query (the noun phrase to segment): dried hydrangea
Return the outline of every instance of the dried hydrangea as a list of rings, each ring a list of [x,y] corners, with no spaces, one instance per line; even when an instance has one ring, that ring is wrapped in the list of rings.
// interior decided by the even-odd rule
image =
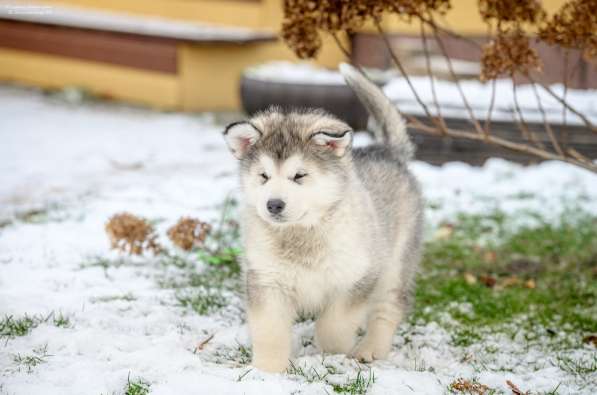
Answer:
[[[448,0],[405,0],[393,1],[382,1],[385,10],[399,15],[408,17],[408,18],[421,16],[428,17],[430,13],[437,13],[442,15],[451,9],[451,2]]]
[[[152,225],[145,220],[126,212],[112,216],[106,224],[105,229],[109,237],[111,244],[111,248],[133,255],[140,255],[147,251],[151,251],[155,254],[160,252],[161,248],[157,241],[157,236]]]
[[[539,31],[539,37],[546,42],[553,45],[558,45],[565,48],[578,49],[583,51],[583,55],[589,60],[597,57],[597,0],[573,0],[563,5],[561,9],[555,14],[550,19]]]
[[[190,250],[194,247],[202,247],[207,236],[211,230],[211,226],[208,224],[200,221],[200,220],[188,217],[183,217],[172,227],[167,232],[168,236],[173,243],[180,248],[186,251]]]
[[[427,15],[432,11],[444,13],[450,8],[450,0],[401,0],[397,1],[379,0],[284,0],[284,19],[282,25],[282,37],[290,48],[296,53],[299,58],[312,58],[316,56],[322,45],[320,31],[331,33],[344,32],[349,33],[362,26],[366,21],[379,20],[384,12],[388,12],[409,17],[420,15]]]
[[[546,14],[539,0],[479,0],[479,9],[482,19],[487,22],[495,21],[497,24],[508,23],[513,23],[517,25],[524,23],[534,25],[539,23],[545,19]]]
[[[490,42],[483,47],[481,62],[482,69],[480,77],[482,81],[492,80],[502,75],[512,76],[518,72],[524,75],[529,73],[532,70],[541,70],[541,62],[535,49],[531,48],[529,39],[522,30],[517,29],[509,32],[501,32]]]

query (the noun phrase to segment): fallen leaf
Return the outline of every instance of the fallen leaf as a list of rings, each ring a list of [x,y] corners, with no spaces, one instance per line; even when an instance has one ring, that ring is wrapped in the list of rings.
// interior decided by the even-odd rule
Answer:
[[[597,334],[591,334],[593,335],[589,335],[583,338],[583,342],[595,346],[593,347],[597,347]]]
[[[531,279],[529,279],[524,283],[524,287],[530,289],[534,289],[536,288],[536,284],[535,280]]]
[[[465,272],[464,274],[464,278],[466,283],[471,285],[477,283],[477,279],[473,274],[469,272]]]
[[[525,392],[523,392],[513,383],[509,380],[507,380],[506,383],[510,388],[513,394],[516,395],[529,395],[529,391]]]
[[[483,255],[483,259],[485,263],[495,263],[497,260],[497,254],[495,251],[489,250],[487,251],[485,251]]]
[[[489,391],[489,387],[483,384],[477,382],[473,382],[466,380],[462,378],[458,378],[458,379],[450,384],[450,388],[453,390],[469,394],[483,395]]]
[[[195,348],[194,353],[196,353],[199,351],[203,350],[204,347],[214,338],[215,334],[212,334],[198,344]]]
[[[444,224],[439,227],[436,231],[434,237],[436,239],[440,240],[444,240],[449,239],[452,235],[454,231],[454,225],[447,223],[449,224]]]
[[[499,284],[504,288],[518,285],[520,283],[520,279],[516,276],[511,276],[506,278]]]
[[[490,275],[483,275],[479,277],[480,282],[486,286],[490,288],[493,288],[496,284],[497,281],[496,278]]]

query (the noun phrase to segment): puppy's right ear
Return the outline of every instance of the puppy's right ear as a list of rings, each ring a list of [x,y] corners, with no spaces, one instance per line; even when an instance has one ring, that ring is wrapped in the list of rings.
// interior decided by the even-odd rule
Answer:
[[[244,121],[233,123],[227,126],[223,134],[227,144],[232,154],[238,159],[242,159],[245,155],[249,148],[257,142],[261,138],[262,134],[256,127],[249,122]]]

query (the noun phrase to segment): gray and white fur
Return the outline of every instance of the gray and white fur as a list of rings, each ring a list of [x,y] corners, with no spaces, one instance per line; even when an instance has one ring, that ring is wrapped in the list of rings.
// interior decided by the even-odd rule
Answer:
[[[275,107],[246,121],[229,125],[223,134],[232,153],[240,162],[240,175],[244,198],[242,209],[242,229],[245,254],[244,270],[247,294],[247,316],[253,348],[253,365],[265,371],[280,372],[287,368],[291,354],[291,328],[298,314],[304,313],[316,315],[316,342],[324,352],[348,354],[364,362],[387,358],[396,328],[406,315],[410,302],[415,273],[420,259],[423,205],[418,183],[406,167],[414,151],[402,118],[382,92],[356,69],[345,64],[339,69],[381,130],[382,141],[364,148],[352,148],[352,130],[343,122],[321,110],[285,111]],[[357,343],[357,331],[360,327],[366,330],[364,337]]]

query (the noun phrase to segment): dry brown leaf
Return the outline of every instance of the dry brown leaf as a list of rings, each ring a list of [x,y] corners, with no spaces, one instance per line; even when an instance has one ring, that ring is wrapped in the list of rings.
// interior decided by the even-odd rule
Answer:
[[[214,338],[215,334],[215,333],[210,335],[205,339],[203,340],[195,347],[194,352],[195,353],[204,349],[205,346]]]
[[[464,274],[464,278],[466,283],[471,285],[477,283],[477,279],[473,274],[469,272],[465,272]]]
[[[491,250],[488,250],[484,252],[483,257],[483,261],[486,263],[490,263],[488,264],[495,263],[497,260],[497,254],[496,252]]]
[[[443,224],[437,229],[435,233],[434,238],[438,240],[446,240],[450,238],[454,232],[454,226],[455,225],[447,223],[449,224]]]
[[[517,276],[511,276],[506,278],[500,282],[500,286],[503,288],[519,285],[521,281]]]
[[[469,394],[483,395],[489,391],[489,387],[483,384],[476,382],[472,382],[468,380],[462,378],[458,378],[458,379],[450,384],[450,388],[453,390]]]
[[[529,391],[525,392],[523,392],[513,383],[509,380],[506,381],[506,382],[509,387],[514,395],[529,395]]]
[[[583,338],[583,342],[587,344],[589,344],[595,347],[597,347],[597,334],[593,334]]]
[[[480,282],[486,286],[490,288],[492,288],[496,285],[497,281],[498,280],[494,277],[490,275],[483,275],[479,277]]]
[[[529,279],[524,283],[524,287],[530,289],[535,289],[536,287],[536,283],[534,279]]]

